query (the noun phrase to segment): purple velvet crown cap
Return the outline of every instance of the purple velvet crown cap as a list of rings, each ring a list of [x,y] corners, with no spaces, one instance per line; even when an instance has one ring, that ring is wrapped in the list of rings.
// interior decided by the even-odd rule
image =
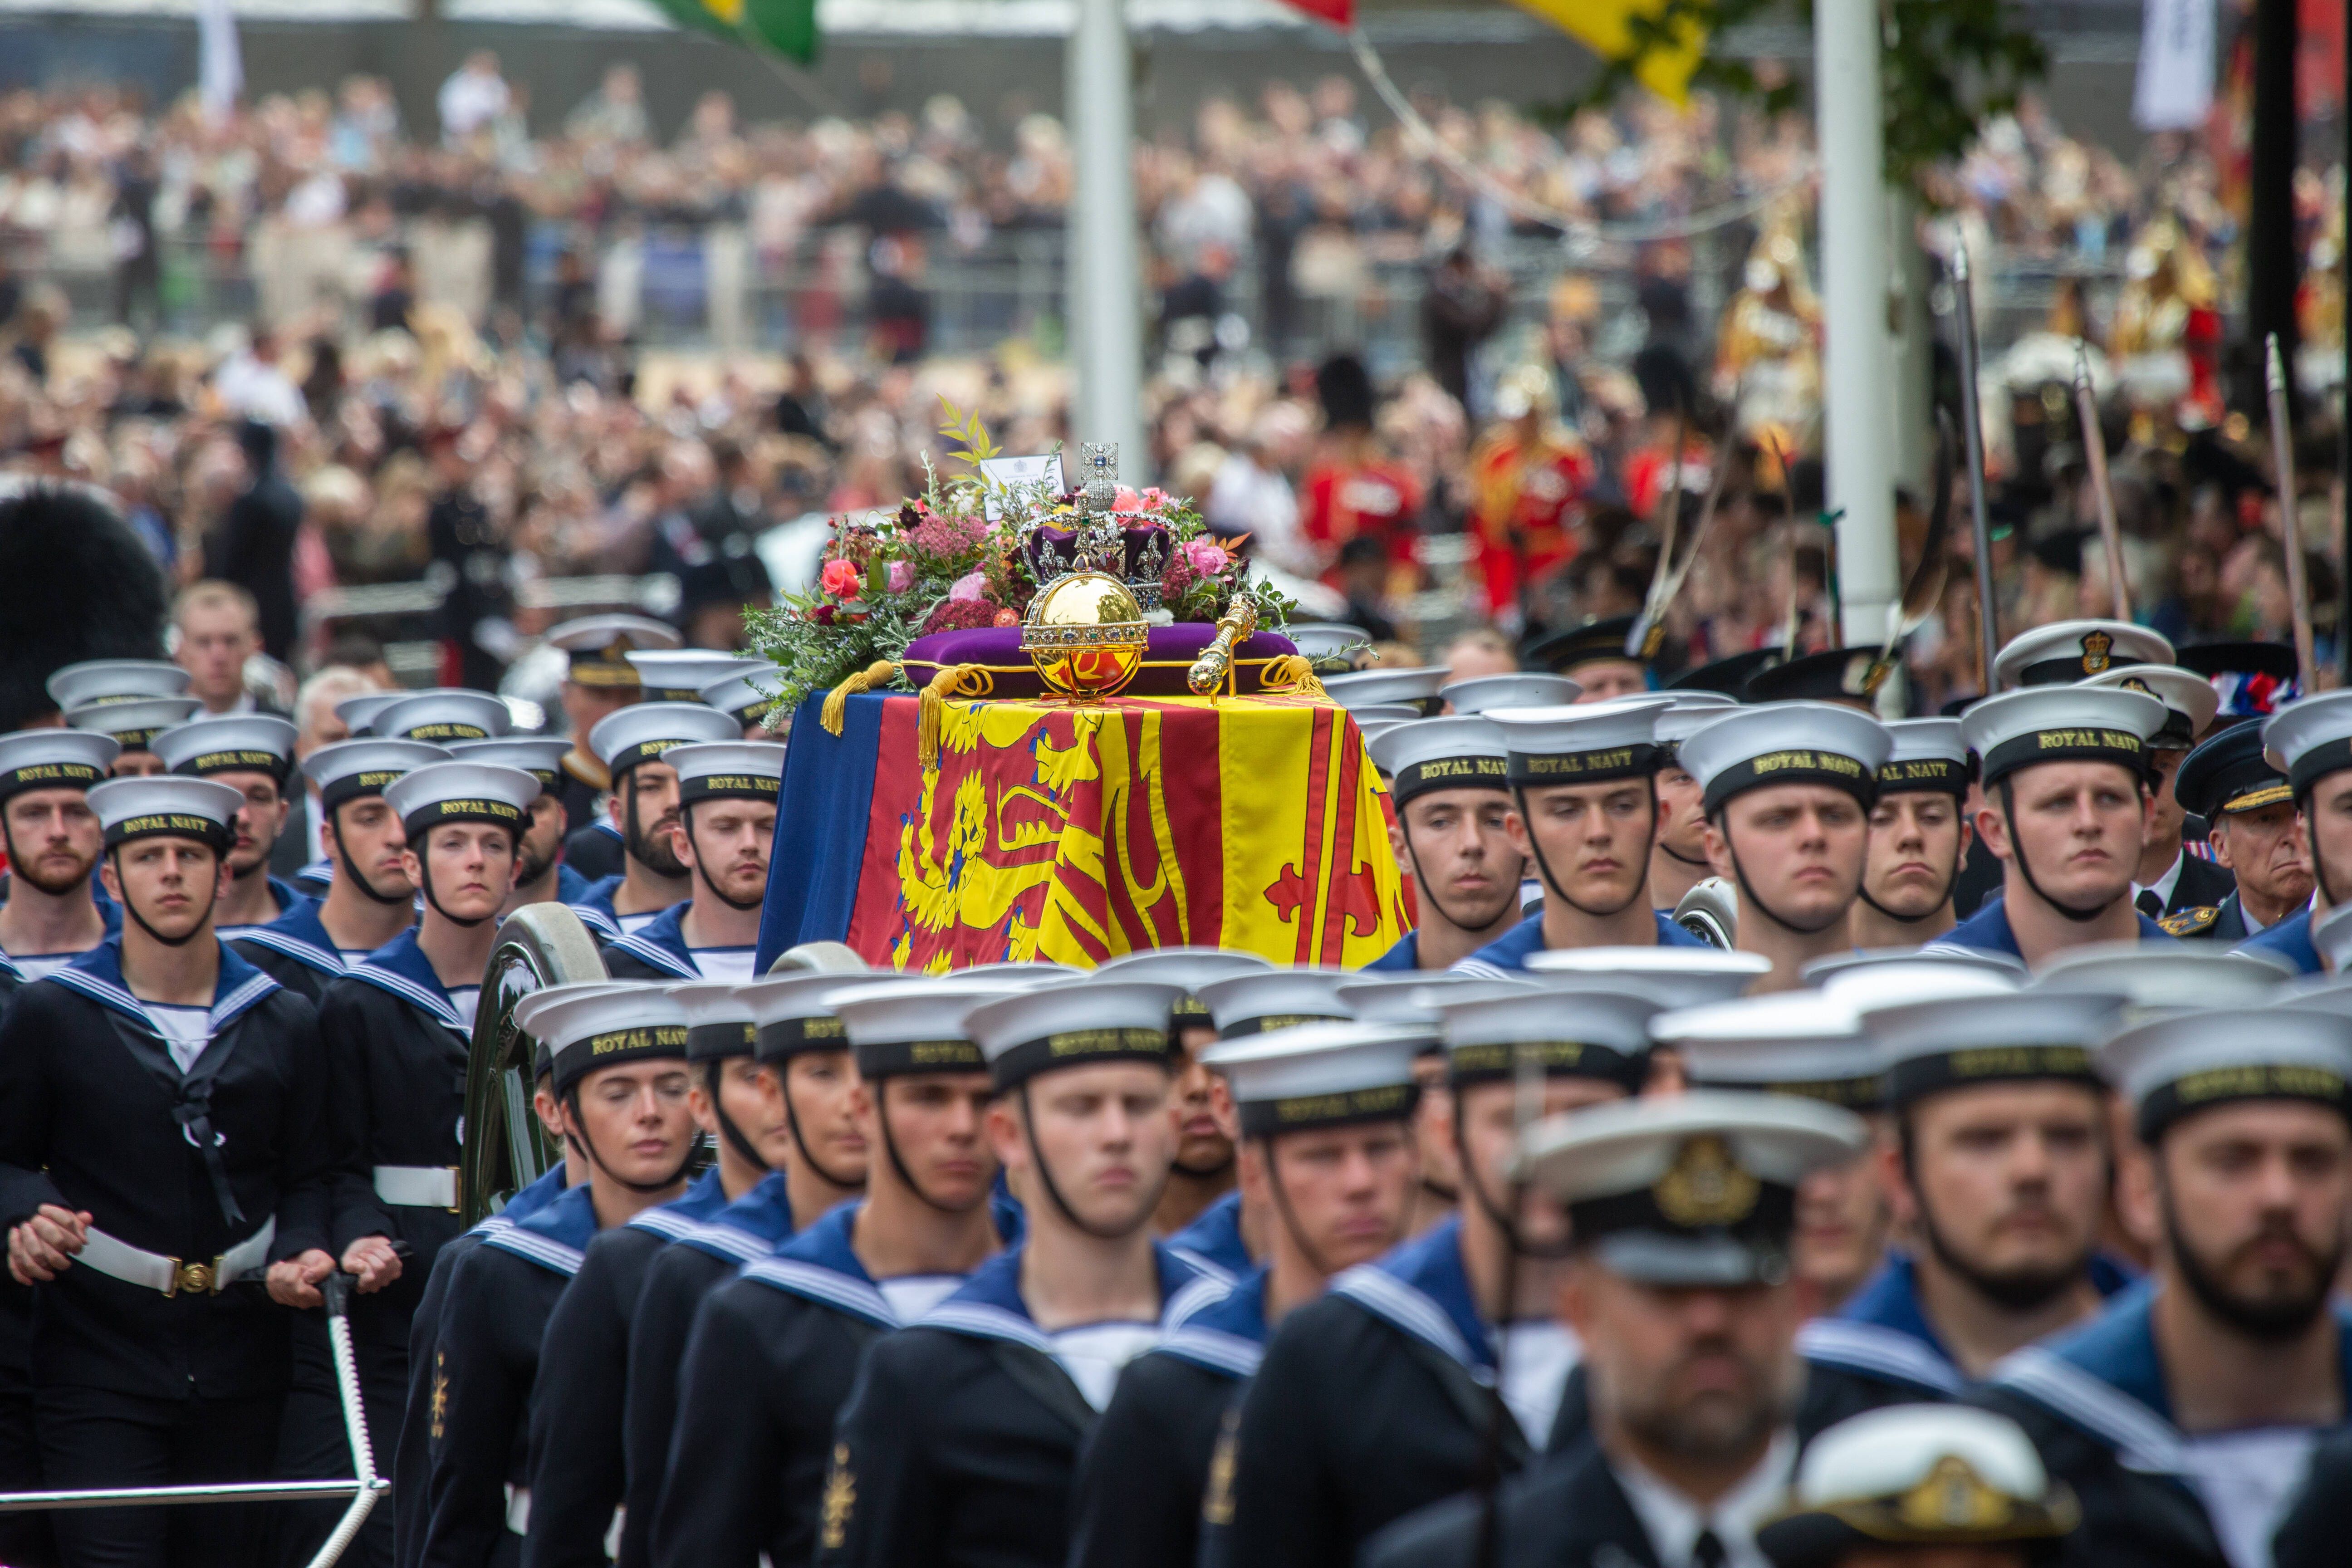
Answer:
[[[963,663],[988,668],[993,683],[988,696],[997,700],[1026,700],[1048,694],[1021,643],[1021,628],[1013,626],[934,633],[912,642],[900,660],[908,681],[921,689],[942,668]],[[1180,623],[1149,628],[1144,668],[1121,695],[1141,697],[1175,697],[1190,695],[1186,679],[1189,668],[1215,637],[1216,626],[1206,623]],[[1297,651],[1287,637],[1264,631],[1245,639],[1235,651],[1239,692],[1250,696],[1258,689],[1264,661]]]

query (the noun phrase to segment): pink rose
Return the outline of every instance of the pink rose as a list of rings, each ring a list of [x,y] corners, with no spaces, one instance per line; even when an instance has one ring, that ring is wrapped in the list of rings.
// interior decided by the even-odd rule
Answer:
[[[954,582],[947,596],[951,602],[976,603],[983,598],[986,587],[986,577],[984,572],[975,571]]]
[[[1213,575],[1223,571],[1229,563],[1229,556],[1223,547],[1209,539],[1195,539],[1182,543],[1181,553],[1186,563],[1202,575]]]
[[[911,587],[914,581],[914,569],[910,562],[895,561],[889,563],[887,570],[887,585],[890,592],[902,594]]]
[[[1117,510],[1122,511],[1134,511],[1141,509],[1141,499],[1135,489],[1120,485],[1116,492],[1114,504]]]
[[[1141,493],[1140,500],[1143,509],[1156,511],[1167,509],[1173,500],[1162,489],[1157,487],[1145,489]]]
[[[863,574],[854,562],[844,559],[835,559],[825,563],[820,573],[819,586],[824,593],[835,598],[847,599],[856,596],[863,587]]]

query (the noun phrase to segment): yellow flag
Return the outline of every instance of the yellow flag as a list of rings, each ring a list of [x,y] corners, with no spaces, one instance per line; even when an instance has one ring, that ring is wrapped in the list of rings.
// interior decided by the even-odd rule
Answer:
[[[1523,8],[1556,25],[1608,61],[1621,61],[1633,53],[1634,44],[1627,19],[1636,16],[1655,16],[1664,10],[1664,0],[1516,0]],[[1674,46],[1651,51],[1635,69],[1636,78],[1646,87],[1678,108],[1688,105],[1688,82],[1705,49],[1706,33],[1695,23],[1687,20],[1678,26]]]

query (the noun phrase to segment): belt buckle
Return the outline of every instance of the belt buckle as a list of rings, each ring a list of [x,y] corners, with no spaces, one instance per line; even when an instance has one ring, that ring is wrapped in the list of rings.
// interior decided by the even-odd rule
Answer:
[[[454,1215],[463,1215],[463,1179],[461,1167],[452,1166],[447,1168],[452,1175],[452,1201],[446,1211]]]
[[[214,1292],[217,1266],[201,1261],[183,1262],[174,1258],[170,1260],[173,1265],[172,1288],[165,1292],[168,1297],[183,1292],[207,1294]]]

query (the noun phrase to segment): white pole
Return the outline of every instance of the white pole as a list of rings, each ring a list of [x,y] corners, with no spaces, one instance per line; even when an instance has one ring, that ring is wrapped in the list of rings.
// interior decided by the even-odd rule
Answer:
[[[1816,0],[1815,12],[1817,132],[1822,161],[1821,228],[1827,340],[1824,371],[1828,504],[1844,514],[1835,526],[1843,638],[1849,646],[1880,643],[1886,634],[1888,608],[1900,594],[1893,507],[1894,345],[1887,328],[1888,268],[1879,54],[1880,27],[1877,0]]]
[[[1076,0],[1076,19],[1066,56],[1067,131],[1075,152],[1075,201],[1068,226],[1068,332],[1073,377],[1072,442],[1118,442],[1123,482],[1139,486],[1150,478],[1141,421],[1141,267],[1131,168],[1133,132],[1129,55],[1122,0]]]

